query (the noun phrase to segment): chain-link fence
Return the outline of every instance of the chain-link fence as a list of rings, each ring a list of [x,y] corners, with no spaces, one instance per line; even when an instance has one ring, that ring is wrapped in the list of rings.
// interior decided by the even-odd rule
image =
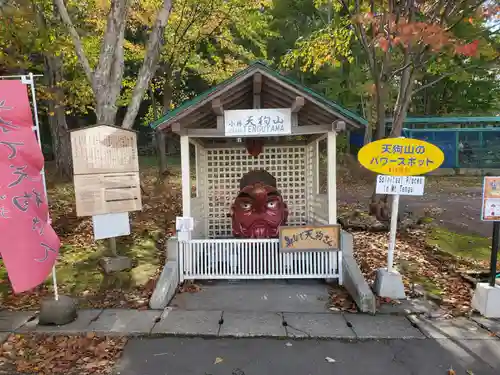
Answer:
[[[446,128],[424,129],[403,129],[403,136],[416,139],[423,140],[438,146],[443,152],[446,158],[440,168],[500,168],[500,127],[493,127],[483,128],[477,127],[475,128]]]

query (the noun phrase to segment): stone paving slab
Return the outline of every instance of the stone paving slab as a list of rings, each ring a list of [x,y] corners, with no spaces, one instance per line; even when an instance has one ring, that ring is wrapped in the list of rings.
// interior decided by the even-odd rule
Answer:
[[[161,320],[154,326],[151,333],[161,335],[161,334],[182,335],[217,336],[219,330],[219,322],[222,315],[222,311],[190,311],[167,308],[162,316]]]
[[[37,311],[0,311],[0,332],[13,332],[25,324],[31,319],[32,319],[37,315]]]
[[[335,338],[354,339],[356,338],[354,331],[348,327],[345,319],[342,314],[336,314],[330,313],[322,314],[307,314],[285,313],[283,315],[283,319],[286,323],[286,328],[287,336],[296,338],[301,337]]]
[[[91,323],[96,320],[103,311],[102,309],[86,309],[82,310],[78,310],[78,315],[76,320],[66,325],[38,325],[38,318],[37,318],[27,323],[15,331],[17,333],[25,333],[29,332],[63,334],[61,333],[74,334],[79,334],[87,332]]]
[[[348,314],[345,314],[345,319],[351,324],[352,328],[356,334],[356,337],[360,339],[417,339],[426,338],[417,328],[413,327],[409,320],[405,316],[387,315]]]
[[[479,340],[488,339],[496,339],[495,337],[490,335],[488,331],[484,330],[472,321],[463,317],[447,320],[441,319],[429,319],[422,317],[410,316],[409,318],[427,337],[437,339],[464,339],[470,340],[481,339]]]
[[[149,334],[158,319],[159,319],[163,311],[153,310],[131,310],[107,309],[100,314],[97,320],[92,322],[88,327],[88,331],[93,331],[97,333],[118,334]]]
[[[417,314],[425,314],[431,316],[435,314],[442,313],[438,306],[433,302],[428,300],[412,299],[413,300],[408,299],[408,300],[397,301],[393,301],[390,303],[384,303],[380,305],[377,309],[377,313],[382,314],[402,315]]]
[[[329,297],[327,285],[317,282],[311,283],[298,283],[289,285],[284,283],[253,283],[249,282],[243,283],[216,283],[212,285],[203,287],[196,293],[178,293],[171,302],[169,306],[185,310],[203,310],[251,312],[300,312],[304,313],[329,312],[326,306]]]
[[[223,316],[223,323],[220,328],[219,336],[234,337],[286,337],[286,331],[283,325],[283,316],[279,313],[242,312],[228,312],[224,311]]]
[[[490,332],[495,334],[496,336],[500,338],[500,319],[490,319],[480,316],[472,316],[471,319],[482,327]]]

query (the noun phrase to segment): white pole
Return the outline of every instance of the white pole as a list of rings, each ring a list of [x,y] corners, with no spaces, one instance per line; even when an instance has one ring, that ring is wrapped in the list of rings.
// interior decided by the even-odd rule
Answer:
[[[337,134],[333,131],[329,131],[327,135],[327,157],[328,197],[328,220],[329,224],[337,224],[337,206],[336,165],[336,138]]]
[[[41,137],[40,132],[38,115],[37,108],[36,96],[34,80],[35,75],[33,73],[29,73],[29,83],[31,88],[31,92],[32,98],[35,123],[34,129],[39,146],[41,151],[42,151]],[[52,275],[54,292],[54,296],[55,300],[59,299],[58,287],[56,275],[55,263],[52,268]],[[46,182],[44,170],[44,167],[42,167],[41,174],[44,190],[45,196],[48,205],[48,195],[46,186]],[[48,217],[48,223],[51,223],[50,217]]]
[[[388,274],[392,272],[394,256],[394,252],[396,240],[397,224],[398,216],[399,202],[400,194],[395,194],[397,195],[393,195],[392,204],[391,214],[390,231],[389,245],[388,249],[387,264],[387,268]]]

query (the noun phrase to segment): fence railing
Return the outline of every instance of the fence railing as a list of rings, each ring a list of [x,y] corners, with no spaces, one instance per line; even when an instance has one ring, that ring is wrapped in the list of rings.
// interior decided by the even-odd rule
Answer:
[[[320,251],[285,253],[279,252],[279,239],[204,239],[179,242],[179,257],[181,280],[190,279],[288,279],[338,278],[340,284],[342,281],[342,252]]]

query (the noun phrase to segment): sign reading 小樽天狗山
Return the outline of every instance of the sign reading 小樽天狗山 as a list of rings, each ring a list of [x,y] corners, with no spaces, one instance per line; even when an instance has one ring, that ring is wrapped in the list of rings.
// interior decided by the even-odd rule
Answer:
[[[396,176],[412,176],[425,174],[438,168],[444,161],[444,154],[440,148],[430,143],[421,140],[404,138],[388,138],[369,143],[362,148],[358,153],[358,161],[366,168],[372,171],[380,174]]]
[[[291,134],[291,108],[274,108],[272,109],[265,109],[231,110],[224,111],[224,119],[225,135],[233,137],[254,137],[280,135],[287,135]]]
[[[288,252],[327,251],[335,251],[339,250],[340,244],[340,226],[335,224],[331,225],[319,226],[286,226],[280,227],[280,252],[284,253]]]

